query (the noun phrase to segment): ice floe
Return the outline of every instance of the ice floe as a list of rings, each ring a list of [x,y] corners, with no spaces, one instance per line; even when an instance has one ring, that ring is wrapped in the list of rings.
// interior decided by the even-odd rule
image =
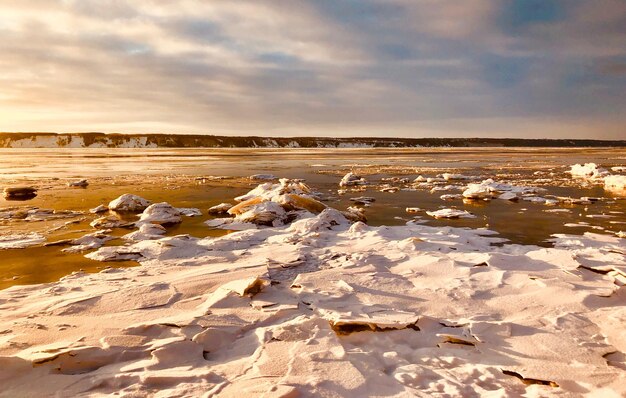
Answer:
[[[122,239],[133,241],[140,241],[145,240],[158,239],[162,237],[166,233],[166,229],[162,226],[158,224],[146,223],[141,225],[139,229],[123,236],[122,235]]]
[[[63,210],[43,209],[35,207],[10,207],[0,209],[0,220],[21,220],[30,222],[45,221],[70,218],[75,218],[84,214],[79,211]]]
[[[90,226],[97,229],[104,229],[123,228],[130,227],[134,224],[126,221],[125,221],[118,217],[114,215],[109,215],[107,216],[99,217],[90,222]]]
[[[599,180],[610,174],[609,172],[595,163],[586,163],[584,164],[576,164],[571,166],[569,173],[574,177],[593,180]]]
[[[343,177],[339,183],[339,186],[344,187],[349,187],[354,186],[363,185],[367,184],[367,181],[362,177],[358,175],[351,172],[350,172],[343,176]]]
[[[84,188],[88,186],[89,184],[89,182],[85,179],[79,179],[81,180],[70,181],[67,183],[68,187],[73,187]]]
[[[358,205],[369,205],[377,200],[373,197],[363,196],[359,196],[361,197],[350,198],[350,202],[351,201]]]
[[[448,201],[448,200],[452,200],[461,199],[463,196],[460,194],[445,194],[440,196],[440,199]]]
[[[202,212],[200,209],[194,208],[175,208],[183,215],[189,217],[195,217],[202,216]]]
[[[209,220],[207,225],[219,228],[231,229],[234,223],[251,224],[270,226],[277,226],[282,225],[289,219],[297,218],[299,212],[304,210],[313,213],[318,213],[324,210],[327,206],[315,198],[319,196],[300,180],[280,179],[278,184],[267,183],[262,184],[253,189],[246,194],[235,198],[240,203],[228,209],[227,213],[234,216],[233,221],[216,222]]]
[[[440,209],[435,211],[427,211],[426,213],[431,216],[438,219],[443,218],[451,219],[462,218],[475,218],[476,216],[471,213],[467,211],[463,210],[449,208]]]
[[[109,209],[107,206],[103,205],[98,205],[98,206],[89,210],[90,213],[96,214],[108,211]]]
[[[109,203],[108,207],[110,210],[122,212],[137,212],[142,211],[148,207],[151,202],[143,198],[136,195],[130,194],[124,194]]]
[[[213,206],[212,207],[208,209],[208,213],[213,215],[226,214],[229,209],[233,207],[233,205],[229,203],[220,203],[220,204]]]
[[[237,213],[230,209],[231,214],[236,214],[236,221],[261,225],[278,226],[283,225],[288,214],[280,204],[272,201],[259,202],[261,203],[252,204],[242,209],[241,212]]]
[[[150,204],[140,215],[140,218],[136,225],[140,225],[149,223],[165,225],[181,223],[182,219],[181,215],[183,214],[180,210],[165,202]]]
[[[493,198],[500,198],[501,195],[508,194],[501,199],[511,200],[515,200],[513,195],[521,197],[546,192],[544,188],[521,186],[513,185],[494,181],[493,179],[486,179],[479,183],[469,183],[461,195],[468,199],[489,200]]]
[[[0,250],[5,249],[20,249],[32,246],[38,245],[46,241],[46,238],[42,235],[35,232],[29,233],[20,233],[0,234]]]
[[[610,192],[615,195],[620,196],[626,196],[626,175],[612,174],[607,170],[594,163],[587,163],[583,165],[580,164],[572,165],[569,173],[575,177],[584,180],[589,183],[596,184],[603,184],[605,190]],[[625,170],[625,168],[621,166],[611,167],[612,172],[621,172]]]
[[[248,178],[251,180],[257,181],[260,180],[274,180],[278,179],[277,177],[271,174],[254,174],[256,175],[252,175]]]
[[[452,173],[444,173],[440,176],[446,181],[456,181],[469,180],[473,178],[474,177],[463,175],[464,174]]]
[[[73,246],[62,250],[64,252],[74,253],[86,251],[100,248],[107,242],[116,238],[109,235],[106,230],[102,231],[97,231],[93,233],[87,234],[80,238],[74,239],[69,242]]]

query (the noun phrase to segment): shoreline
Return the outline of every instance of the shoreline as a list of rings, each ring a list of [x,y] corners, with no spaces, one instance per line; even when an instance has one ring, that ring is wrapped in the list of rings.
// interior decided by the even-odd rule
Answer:
[[[560,139],[479,138],[475,137],[461,138],[424,138],[352,137],[339,138],[335,137],[281,137],[205,135],[191,134],[136,134],[87,132],[69,133],[18,133],[0,132],[0,148],[21,147],[58,148],[67,147],[84,148],[88,147],[111,148],[183,148],[187,147],[206,148],[311,148],[388,148],[411,147],[415,148],[464,147],[482,147],[487,148],[510,147],[536,147],[540,148],[561,147],[579,148],[592,147],[626,147],[626,140]]]

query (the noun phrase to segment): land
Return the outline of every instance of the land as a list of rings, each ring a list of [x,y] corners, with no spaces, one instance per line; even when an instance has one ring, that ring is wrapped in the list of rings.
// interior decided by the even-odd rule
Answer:
[[[66,133],[47,133],[42,132],[24,133],[6,133],[0,133],[0,148],[132,148],[293,148],[371,148],[375,147],[394,148],[427,147],[626,147],[626,140],[615,140],[540,139],[478,138],[393,138],[351,137],[340,138],[318,137],[281,137],[194,135],[172,134],[108,134],[96,132]]]

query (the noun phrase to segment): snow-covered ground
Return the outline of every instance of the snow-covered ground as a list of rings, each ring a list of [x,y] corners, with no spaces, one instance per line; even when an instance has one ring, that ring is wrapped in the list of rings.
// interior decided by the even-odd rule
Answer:
[[[626,394],[626,244],[622,237],[590,233],[553,236],[554,248],[509,244],[491,230],[424,226],[413,221],[401,226],[368,226],[352,211],[341,212],[318,201],[318,194],[301,181],[283,179],[276,183],[264,183],[235,199],[240,203],[215,209],[233,216],[223,219],[247,228],[220,238],[196,238],[188,235],[164,236],[165,227],[200,213],[197,209],[178,208],[166,203],[150,204],[141,197],[126,195],[110,203],[109,207],[137,205],[138,222],[123,225],[134,228],[118,246],[102,246],[111,238],[104,229],[69,242],[71,252],[97,248],[85,256],[100,261],[137,260],[141,267],[108,269],[96,274],[77,272],[51,284],[11,287],[0,292],[0,383],[2,396],[217,396],[295,397],[300,396],[577,396],[618,397]],[[489,181],[464,187],[490,195],[535,195],[540,191]],[[43,237],[21,235],[5,241],[7,245],[39,244]],[[434,217],[472,217],[467,212],[448,208],[428,213]]]

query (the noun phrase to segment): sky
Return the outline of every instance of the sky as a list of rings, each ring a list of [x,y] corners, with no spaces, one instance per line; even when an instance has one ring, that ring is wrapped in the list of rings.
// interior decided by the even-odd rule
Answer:
[[[626,0],[335,0],[139,1],[107,0],[0,0],[0,131],[106,132],[289,136],[474,137],[626,139]]]

